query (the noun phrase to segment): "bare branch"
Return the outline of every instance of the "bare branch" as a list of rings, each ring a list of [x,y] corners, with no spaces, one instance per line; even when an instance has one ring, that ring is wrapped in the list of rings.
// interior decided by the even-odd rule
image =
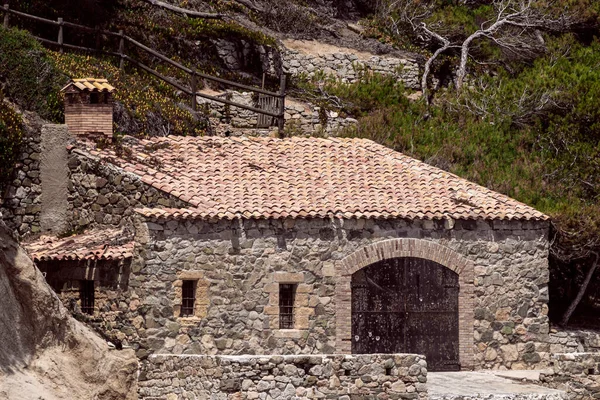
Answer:
[[[216,14],[200,12],[195,11],[171,5],[162,1],[156,0],[142,0],[145,2],[154,6],[158,7],[174,12],[181,13],[189,17],[194,18],[215,19],[219,19],[223,18],[223,14]]]
[[[388,27],[395,35],[400,36],[404,33],[401,30],[403,24],[411,28],[414,33],[419,37],[440,43],[440,47],[436,49],[431,57],[427,60],[421,81],[424,94],[427,90],[427,80],[433,64],[439,55],[452,48],[456,47],[460,48],[460,59],[456,74],[456,87],[459,92],[462,88],[467,71],[467,65],[474,42],[481,38],[487,38],[500,48],[509,53],[514,57],[532,57],[545,51],[544,42],[540,30],[563,30],[574,22],[573,17],[569,13],[564,13],[558,18],[553,18],[548,10],[551,5],[545,4],[543,9],[537,0],[493,0],[493,5],[495,12],[493,17],[481,24],[479,29],[468,36],[460,43],[451,43],[450,39],[439,33],[439,29],[428,26],[425,22],[431,15],[435,5],[432,1],[412,0],[381,1],[382,6],[379,11],[382,19],[388,21]]]

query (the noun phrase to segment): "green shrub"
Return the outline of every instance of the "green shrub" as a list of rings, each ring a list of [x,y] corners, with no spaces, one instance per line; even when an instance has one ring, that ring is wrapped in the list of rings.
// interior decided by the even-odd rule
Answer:
[[[296,97],[302,98],[328,110],[335,109],[357,117],[365,115],[377,109],[394,106],[406,106],[408,102],[403,85],[395,77],[376,73],[356,67],[357,81],[353,83],[345,83],[335,76],[327,76],[323,73],[317,73],[311,79],[306,76],[297,77],[292,83],[292,91]]]
[[[0,94],[0,180],[0,191],[10,179],[13,168],[20,152],[23,132],[22,127],[22,119],[14,110],[1,100],[1,91]]]
[[[41,117],[54,122],[61,122],[63,115],[61,108],[63,103],[57,99],[57,94],[61,88],[59,82],[67,79],[55,67],[53,61],[48,56],[44,48],[27,32],[16,29],[8,29],[0,28],[0,81],[4,83],[4,94],[17,104],[25,109],[39,113]]]
[[[600,70],[596,67],[600,56],[600,42],[585,46],[567,40],[560,43],[550,43],[549,54],[515,76],[504,74],[482,78],[481,85],[474,84],[458,96],[451,91],[437,98],[434,105],[427,107],[421,102],[399,102],[378,109],[360,118],[358,127],[346,131],[346,135],[368,138],[517,199],[551,215],[559,234],[554,242],[554,251],[573,255],[574,249],[599,249],[600,224],[600,112],[597,105],[600,94]],[[357,104],[376,96],[376,92],[353,91],[361,96],[353,101]]]

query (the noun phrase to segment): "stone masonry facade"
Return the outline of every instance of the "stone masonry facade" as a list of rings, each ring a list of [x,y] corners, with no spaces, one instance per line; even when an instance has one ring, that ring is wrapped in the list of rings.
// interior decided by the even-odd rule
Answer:
[[[324,398],[346,400],[362,398],[427,400],[426,375],[426,362],[420,355],[343,355],[233,356],[209,356],[205,355],[187,356],[152,355],[140,371],[139,392],[141,400],[160,399],[304,399]]]
[[[345,220],[300,219],[294,220],[170,221],[154,219],[138,223],[136,238],[137,243],[130,282],[131,293],[138,300],[142,325],[136,332],[142,353],[209,354],[328,354],[348,352],[348,281],[350,274],[358,268],[386,257],[409,256],[424,257],[443,264],[459,273],[461,286],[459,299],[460,355],[463,369],[505,368],[524,369],[548,365],[550,335],[547,315],[548,245],[546,222],[482,222],[467,221]],[[177,317],[178,292],[176,283],[183,271],[197,271],[208,300],[201,317],[182,319]],[[294,305],[297,315],[293,329],[278,329],[278,296],[277,285],[282,282],[297,284],[297,297]]]

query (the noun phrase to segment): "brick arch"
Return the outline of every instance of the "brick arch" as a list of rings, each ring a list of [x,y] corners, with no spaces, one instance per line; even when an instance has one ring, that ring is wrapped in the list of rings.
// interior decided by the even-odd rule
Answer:
[[[473,314],[474,310],[473,286],[474,266],[472,262],[450,248],[428,240],[405,238],[380,241],[366,246],[345,257],[338,265],[337,273],[338,277],[335,290],[336,306],[336,350],[340,353],[347,354],[351,352],[351,278],[353,274],[361,269],[380,261],[395,258],[413,257],[429,260],[442,265],[457,273],[459,277],[459,358],[463,369],[469,369],[473,368],[474,344]]]

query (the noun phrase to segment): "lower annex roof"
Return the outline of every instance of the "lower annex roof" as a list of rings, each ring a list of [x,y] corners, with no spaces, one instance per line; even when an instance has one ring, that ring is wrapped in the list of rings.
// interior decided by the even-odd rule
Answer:
[[[47,236],[42,236],[34,241],[22,244],[28,252],[34,261],[88,260],[114,260],[131,258],[133,250],[134,244],[132,236],[127,234],[121,229],[113,229],[96,230],[92,230],[79,235],[70,236],[62,238]]]

